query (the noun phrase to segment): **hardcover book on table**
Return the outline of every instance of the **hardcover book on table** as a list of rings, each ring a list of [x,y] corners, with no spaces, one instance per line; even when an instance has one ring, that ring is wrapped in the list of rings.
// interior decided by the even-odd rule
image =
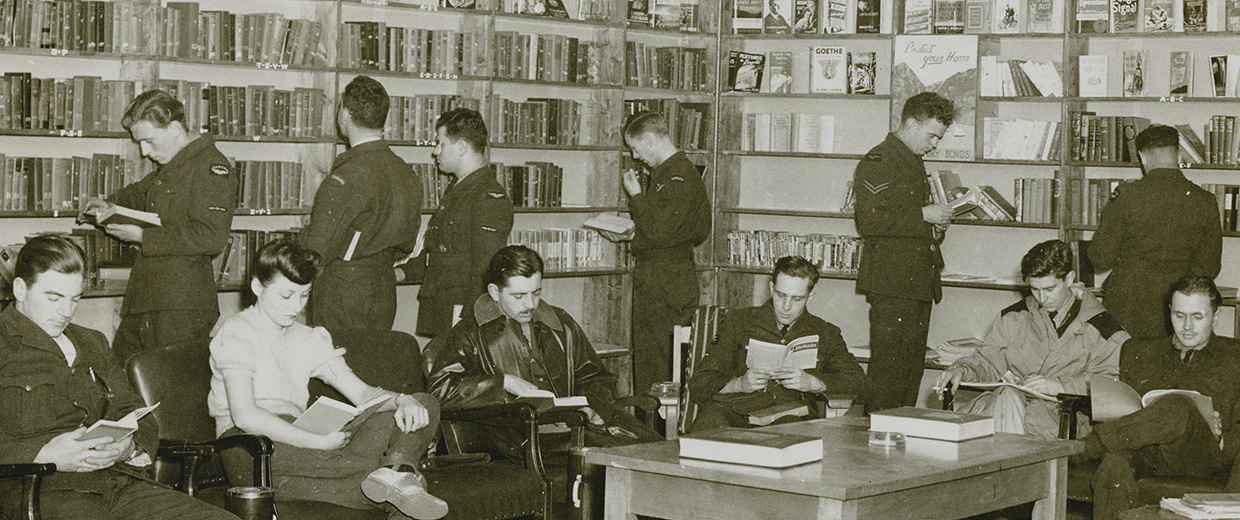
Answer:
[[[901,407],[872,413],[870,429],[874,431],[889,431],[903,433],[907,436],[953,441],[961,441],[988,436],[995,434],[993,418],[974,414],[912,407]]]
[[[679,456],[683,457],[757,466],[784,468],[821,460],[823,453],[823,438],[817,437],[726,427],[703,433],[679,437]]]

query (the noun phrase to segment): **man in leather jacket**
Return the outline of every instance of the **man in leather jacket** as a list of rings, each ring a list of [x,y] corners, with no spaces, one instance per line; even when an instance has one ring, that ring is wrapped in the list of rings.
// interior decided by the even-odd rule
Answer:
[[[589,403],[587,411],[593,425],[587,432],[587,443],[594,445],[611,445],[662,439],[658,434],[646,428],[633,417],[613,405],[617,378],[603,367],[581,327],[566,311],[541,300],[543,262],[537,253],[524,246],[514,245],[503,248],[491,259],[487,272],[487,292],[474,302],[472,315],[462,320],[447,334],[439,336],[427,346],[426,355],[432,393],[439,398],[444,408],[477,406],[508,402],[545,391],[558,397],[585,396]],[[493,431],[503,445],[506,435],[499,431]],[[519,434],[514,433],[513,440],[519,445]]]

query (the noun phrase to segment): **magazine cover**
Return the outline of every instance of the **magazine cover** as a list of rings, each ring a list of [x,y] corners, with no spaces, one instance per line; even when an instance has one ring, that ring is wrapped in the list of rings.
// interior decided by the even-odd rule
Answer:
[[[796,16],[794,27],[796,33],[818,33],[818,0],[796,0],[795,9]]]
[[[733,33],[761,33],[763,25],[763,0],[734,0],[733,7]]]
[[[729,85],[732,91],[759,92],[764,69],[766,56],[764,54],[729,51]]]
[[[936,92],[954,102],[956,110],[954,121],[935,150],[925,155],[925,159],[972,160],[974,156],[974,123],[978,83],[977,51],[978,41],[975,35],[901,36],[896,36],[891,85],[892,104],[891,129],[898,127],[905,100],[924,91]]]
[[[876,52],[848,52],[848,75],[849,86],[848,94],[875,94],[876,66]]]

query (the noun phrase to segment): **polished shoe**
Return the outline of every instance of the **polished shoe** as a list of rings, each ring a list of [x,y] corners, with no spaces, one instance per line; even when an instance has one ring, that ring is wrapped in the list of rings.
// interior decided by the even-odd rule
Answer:
[[[384,467],[370,473],[361,485],[364,495],[371,500],[380,503],[387,502],[392,504],[405,515],[418,520],[433,520],[441,518],[447,514],[448,506],[444,501],[429,494],[425,488],[425,482],[421,475],[415,472],[402,472]]]

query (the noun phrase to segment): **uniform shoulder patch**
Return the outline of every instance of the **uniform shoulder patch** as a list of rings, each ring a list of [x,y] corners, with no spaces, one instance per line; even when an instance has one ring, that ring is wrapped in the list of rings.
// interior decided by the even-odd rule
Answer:
[[[228,175],[231,171],[229,167],[225,165],[218,164],[211,166],[210,170],[212,174],[217,175],[224,176]]]
[[[1024,299],[1021,300],[1005,308],[1001,312],[1001,316],[1016,312],[1024,312],[1028,310],[1027,305]]]
[[[1111,336],[1118,332],[1123,330],[1122,325],[1109,312],[1103,311],[1086,321],[1095,328],[1099,332],[1103,339],[1109,340]]]
[[[491,197],[497,199],[503,198],[505,195],[504,193],[494,192],[488,192],[487,194]]]
[[[890,181],[886,182],[878,183],[873,183],[868,180],[862,181],[862,186],[869,192],[874,195],[876,195],[881,192],[889,188],[891,184]]]
[[[882,162],[882,154],[877,152],[871,152],[864,155],[864,160],[869,161],[875,161]]]
[[[333,180],[337,182],[341,185],[345,185],[346,181],[341,177],[333,174],[334,175],[329,175],[329,179]]]
[[[676,182],[684,182],[684,180],[685,180],[683,176],[672,176],[669,180]]]

